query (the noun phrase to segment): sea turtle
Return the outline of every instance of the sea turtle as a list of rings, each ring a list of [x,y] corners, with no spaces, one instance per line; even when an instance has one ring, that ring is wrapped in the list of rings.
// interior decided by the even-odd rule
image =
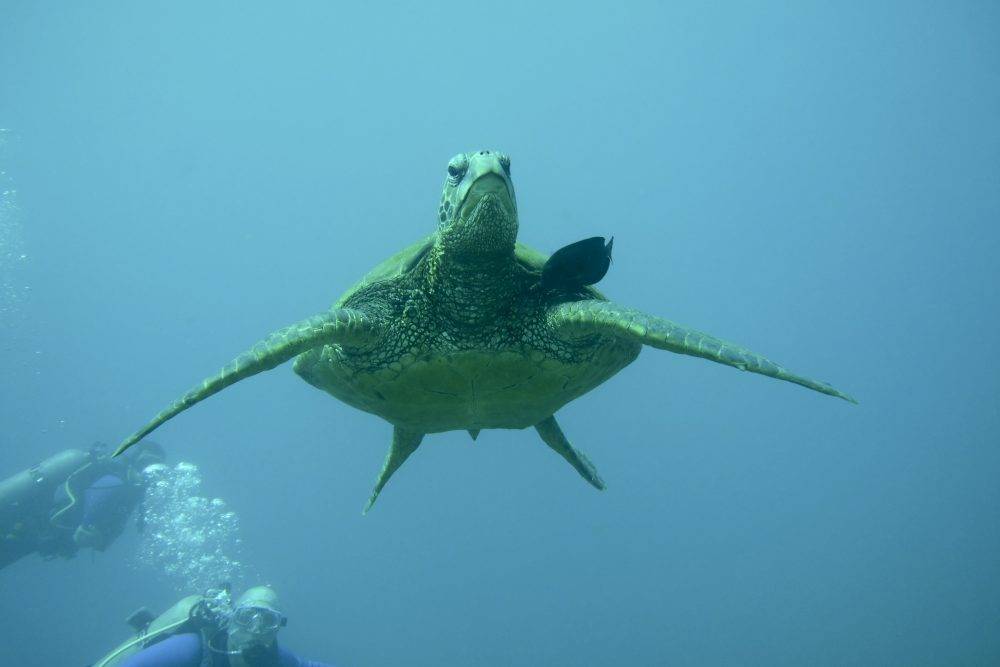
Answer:
[[[583,478],[600,490],[605,486],[591,462],[566,439],[553,414],[564,405],[607,380],[635,359],[643,345],[703,358],[794,383],[854,403],[854,399],[824,383],[798,376],[757,354],[692,329],[607,300],[598,290],[589,286],[543,288],[540,281],[546,256],[516,241],[519,221],[508,156],[498,151],[483,150],[459,154],[450,160],[438,211],[438,231],[384,261],[343,294],[329,310],[275,332],[183,396],[119,446],[119,454],[172,417],[230,385],[296,357],[293,370],[307,382],[358,409],[378,415],[394,426],[391,446],[365,510],[370,508],[390,477],[419,446],[425,434],[466,429],[474,440],[482,429],[536,429],[542,440],[571,464]]]

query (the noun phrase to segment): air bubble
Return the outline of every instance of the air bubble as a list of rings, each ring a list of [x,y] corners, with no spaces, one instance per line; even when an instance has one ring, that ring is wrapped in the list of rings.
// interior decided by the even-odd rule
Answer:
[[[12,180],[6,168],[0,171],[0,316],[0,324],[12,325],[17,319],[12,316],[17,314],[27,291],[20,280],[19,271],[27,262],[27,255],[24,250],[24,235],[17,192],[12,186]],[[0,162],[7,162],[13,144],[16,137],[8,130],[0,128]]]
[[[144,471],[147,481],[146,493],[143,501],[142,518],[145,527],[141,537],[137,559],[140,566],[154,570],[181,592],[200,591],[228,582],[239,589],[246,579],[245,567],[241,560],[241,541],[239,535],[239,519],[222,498],[209,499],[198,494],[202,479],[196,465],[180,461],[176,466],[154,465]]]

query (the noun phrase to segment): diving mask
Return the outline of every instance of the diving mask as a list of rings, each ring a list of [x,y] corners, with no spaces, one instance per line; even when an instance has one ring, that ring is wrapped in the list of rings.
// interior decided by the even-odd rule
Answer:
[[[243,606],[236,609],[230,617],[230,623],[233,628],[241,630],[252,635],[263,635],[276,633],[279,629],[287,624],[287,618],[279,612],[271,608],[259,606]]]

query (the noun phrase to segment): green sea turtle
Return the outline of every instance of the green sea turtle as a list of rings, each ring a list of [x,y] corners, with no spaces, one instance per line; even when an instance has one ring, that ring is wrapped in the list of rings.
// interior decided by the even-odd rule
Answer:
[[[544,288],[540,279],[546,257],[517,241],[518,215],[508,156],[500,152],[484,150],[456,155],[449,163],[438,212],[438,231],[382,262],[342,295],[330,309],[272,334],[175,402],[119,446],[119,453],[179,413],[236,382],[295,358],[294,371],[310,384],[359,409],[382,417],[394,426],[391,446],[365,511],[370,508],[391,476],[418,447],[425,434],[466,429],[474,440],[482,429],[536,429],[543,442],[563,457],[591,484],[601,490],[605,486],[591,462],[566,439],[553,414],[562,406],[601,384],[635,359],[643,345],[699,357],[787,381],[853,402],[852,398],[826,384],[798,376],[759,355],[706,334],[607,300],[592,286]]]

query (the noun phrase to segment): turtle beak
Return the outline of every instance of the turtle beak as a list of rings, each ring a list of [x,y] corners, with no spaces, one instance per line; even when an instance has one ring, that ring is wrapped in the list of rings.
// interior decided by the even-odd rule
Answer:
[[[506,217],[514,217],[513,197],[507,182],[502,176],[494,173],[488,173],[481,176],[473,182],[466,194],[459,212],[459,218],[465,220],[486,199],[494,199],[504,210]]]

